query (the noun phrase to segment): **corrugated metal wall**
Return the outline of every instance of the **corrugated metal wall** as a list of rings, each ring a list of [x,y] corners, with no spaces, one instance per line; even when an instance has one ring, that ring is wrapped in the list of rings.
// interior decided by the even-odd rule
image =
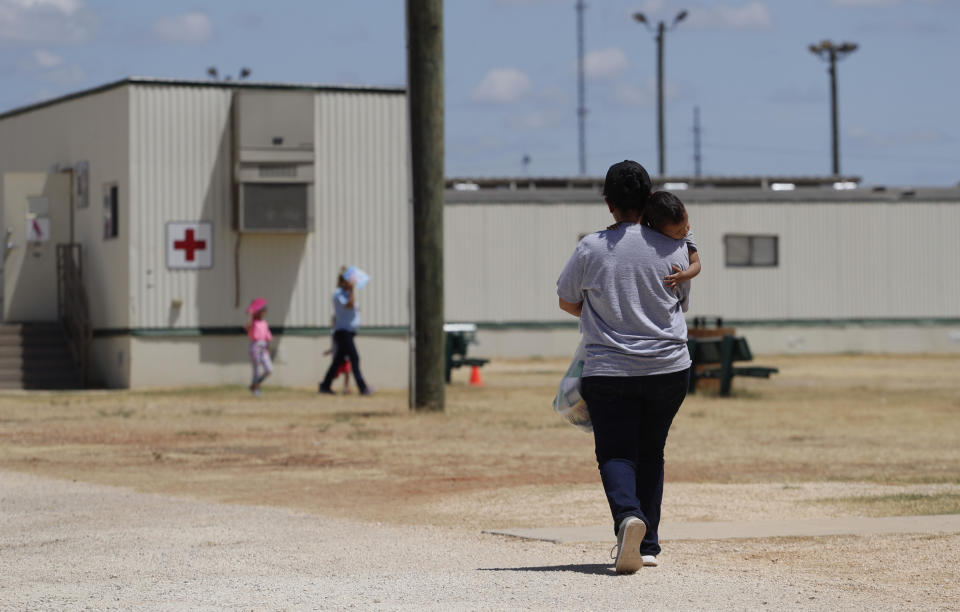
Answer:
[[[406,326],[409,319],[409,195],[406,97],[402,95],[350,92],[322,92],[317,94],[316,134],[317,178],[316,246],[310,268],[304,270],[303,281],[313,287],[301,306],[306,315],[321,316],[316,324],[327,325],[332,314],[331,297],[340,265],[356,265],[370,273],[371,282],[358,296],[363,324],[367,326]]]
[[[74,207],[74,240],[83,245],[83,276],[88,295],[92,322],[95,327],[125,327],[128,323],[128,246],[130,242],[128,211],[129,205],[127,149],[129,141],[127,114],[127,88],[119,87],[2,118],[0,122],[0,172],[49,172],[59,168],[70,168],[79,161],[87,161],[89,166],[89,205],[83,208]],[[103,204],[104,186],[115,183],[119,188],[119,237],[107,240],[103,239]]]
[[[957,261],[951,246],[960,224],[960,202],[945,203],[924,202],[723,204],[690,205],[689,209],[694,230],[703,247],[703,273],[694,282],[691,313],[723,316],[738,319],[832,319],[960,317],[960,278],[951,262]],[[730,233],[772,234],[779,236],[779,265],[774,268],[737,268],[724,266],[723,235]]]
[[[237,234],[233,229],[232,152],[230,106],[231,89],[143,85],[131,88],[131,183],[133,196],[131,266],[132,327],[186,327],[236,325],[244,320],[243,308],[255,296],[269,300],[268,321],[275,326],[328,326],[332,312],[331,296],[340,264],[356,264],[370,273],[372,280],[359,296],[363,323],[367,326],[405,326],[407,319],[407,161],[405,97],[396,93],[316,92],[316,137],[315,230],[307,234]],[[164,228],[167,221],[212,221],[214,228],[214,268],[200,271],[166,270]],[[235,301],[239,282],[239,305]]]
[[[131,327],[190,327],[232,323],[234,234],[231,229],[231,155],[230,122],[231,91],[227,89],[135,85],[130,87],[131,246],[130,251]],[[205,270],[167,270],[165,259],[165,230],[167,221],[212,221],[213,227],[213,268]],[[183,303],[181,307],[174,306],[177,299]]]
[[[602,228],[611,222],[604,206],[553,204],[483,204],[451,205],[445,206],[445,261],[445,312],[447,321],[492,322],[557,320],[563,314],[557,308],[556,279],[577,243],[580,233]]]
[[[687,207],[701,253],[703,271],[694,282],[689,316],[703,315],[745,320],[767,320],[959,317],[960,313],[960,280],[953,251],[960,220],[960,202],[855,203],[851,202],[691,204]],[[569,320],[557,307],[555,281],[574,248],[579,233],[600,229],[613,221],[599,197],[596,204],[520,204],[476,203],[447,205],[445,221],[446,313],[448,320],[486,322],[537,322]],[[779,266],[772,268],[736,268],[724,266],[723,235],[728,234],[771,234],[779,236]]]

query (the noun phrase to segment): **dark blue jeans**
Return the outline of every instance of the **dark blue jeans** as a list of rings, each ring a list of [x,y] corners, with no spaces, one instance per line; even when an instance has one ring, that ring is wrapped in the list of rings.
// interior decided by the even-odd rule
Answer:
[[[336,349],[333,356],[333,360],[321,384],[321,388],[329,391],[340,367],[345,362],[346,358],[350,358],[351,370],[361,394],[368,390],[360,369],[360,359],[354,343],[355,332],[337,329],[334,333],[334,340],[336,344]]]
[[[642,555],[657,555],[661,550],[658,537],[664,478],[664,448],[671,423],[686,395],[689,375],[689,369],[678,372],[659,375],[627,377],[590,376],[581,379],[581,394],[586,402],[594,429],[596,455],[603,485],[613,518],[615,533],[622,519],[634,515],[643,520],[647,528],[641,547]]]

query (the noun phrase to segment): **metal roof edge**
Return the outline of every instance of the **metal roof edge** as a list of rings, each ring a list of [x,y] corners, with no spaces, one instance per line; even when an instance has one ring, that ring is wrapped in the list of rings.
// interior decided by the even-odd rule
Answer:
[[[235,89],[297,90],[310,91],[350,92],[397,94],[406,94],[406,88],[399,86],[341,85],[310,83],[292,83],[245,81],[220,81],[158,78],[133,76],[125,80],[130,83],[140,85],[198,87],[211,87]]]
[[[879,191],[868,188],[848,190],[837,190],[826,188],[810,188],[791,191],[775,191],[757,188],[704,188],[684,190],[675,192],[686,204],[754,203],[759,204],[827,203],[872,204],[942,203],[952,205],[960,203],[960,188],[954,187],[938,188],[889,188]],[[558,188],[522,189],[513,190],[501,189],[463,191],[447,188],[444,193],[445,204],[456,205],[489,204],[555,205],[593,203],[602,204],[603,197],[598,190]]]
[[[128,77],[120,80],[111,82],[91,88],[83,90],[24,106],[16,108],[0,113],[0,120],[19,115],[25,114],[33,111],[52,106],[75,99],[92,95],[103,92],[126,85],[131,81]]]
[[[230,81],[190,80],[156,78],[132,76],[115,81],[13,109],[0,113],[0,120],[24,114],[80,98],[100,93],[126,85],[200,87],[239,89],[284,90],[295,90],[310,91],[397,94],[406,94],[406,89],[402,87],[306,84]]]

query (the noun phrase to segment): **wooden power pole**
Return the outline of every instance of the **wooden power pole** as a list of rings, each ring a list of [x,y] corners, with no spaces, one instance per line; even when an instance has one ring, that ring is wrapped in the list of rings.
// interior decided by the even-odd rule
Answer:
[[[443,271],[444,143],[443,24],[443,0],[407,0],[408,95],[411,153],[413,213],[412,217],[413,279],[412,347],[411,408],[417,411],[443,411],[445,402],[445,355]]]

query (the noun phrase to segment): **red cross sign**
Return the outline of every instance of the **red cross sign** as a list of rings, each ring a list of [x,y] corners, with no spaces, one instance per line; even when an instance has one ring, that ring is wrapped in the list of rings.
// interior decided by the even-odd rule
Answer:
[[[195,257],[194,256],[196,250],[204,250],[206,247],[206,240],[194,240],[195,229],[187,229],[185,233],[185,240],[178,241],[174,241],[174,249],[183,249],[185,252],[186,261],[194,261]]]
[[[168,222],[166,226],[166,263],[168,269],[192,269],[211,268],[213,264],[213,230],[211,222],[202,221],[198,222]]]

